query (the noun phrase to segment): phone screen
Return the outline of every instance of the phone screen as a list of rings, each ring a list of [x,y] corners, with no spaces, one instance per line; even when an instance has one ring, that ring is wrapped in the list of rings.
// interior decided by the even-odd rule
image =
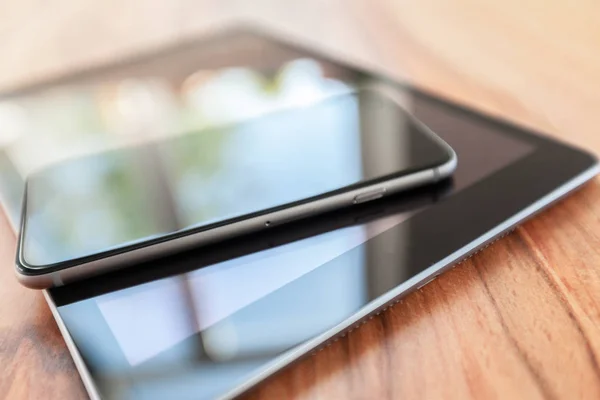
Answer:
[[[55,264],[190,229],[200,228],[326,195],[345,188],[438,166],[449,160],[449,153],[406,114],[394,100],[376,91],[362,90],[343,93],[281,109],[239,122],[214,127],[65,161],[43,169],[28,178],[22,253],[27,264],[34,266]],[[337,82],[325,82],[334,87]]]

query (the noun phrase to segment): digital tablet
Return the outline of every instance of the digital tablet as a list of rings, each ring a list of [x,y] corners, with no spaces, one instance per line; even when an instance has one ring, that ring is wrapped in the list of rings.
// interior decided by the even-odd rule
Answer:
[[[49,290],[45,294],[91,398],[108,399],[194,399],[227,398],[238,396],[301,357],[305,357],[428,282],[595,176],[600,169],[594,156],[514,125],[485,116],[406,86],[402,95],[409,110],[454,148],[459,157],[458,170],[442,192],[416,193],[412,203],[409,195],[393,200],[381,209],[363,209],[364,214],[328,216],[329,220],[309,221],[259,236],[223,243],[197,254],[191,253],[144,264],[135,274],[125,271]],[[263,36],[237,32],[240,38],[257,40],[266,60],[273,46],[309,60],[329,72],[348,79],[369,73]],[[180,48],[160,53],[164,57]]]

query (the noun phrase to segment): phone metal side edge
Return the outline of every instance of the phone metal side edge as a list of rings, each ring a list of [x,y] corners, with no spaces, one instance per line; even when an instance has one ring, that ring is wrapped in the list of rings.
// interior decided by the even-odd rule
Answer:
[[[265,225],[273,226],[316,215],[352,205],[356,196],[375,190],[385,190],[386,195],[434,183],[451,174],[457,165],[456,156],[452,151],[450,160],[444,165],[349,191],[333,196],[270,213],[205,231],[190,234],[179,238],[132,250],[60,270],[39,274],[30,274],[22,273],[19,265],[25,265],[23,256],[22,235],[19,236],[15,273],[20,283],[25,286],[36,289],[44,289],[55,286],[61,286],[68,283],[105,272],[126,268],[132,264],[175,253],[181,251],[189,250],[197,246],[204,245],[265,229]]]
[[[600,173],[600,162],[596,164],[573,178],[511,217],[485,234],[398,286],[394,289],[376,299],[348,319],[318,336],[289,351],[265,367],[262,371],[222,396],[221,399],[230,399],[242,394],[275,373],[297,360],[322,346],[335,337],[339,337],[372,315],[375,315],[396,302],[404,296],[430,282],[433,278],[454,267],[462,260],[467,258],[512,230],[517,226],[554,204],[595,177]],[[93,400],[100,399],[93,379],[63,321],[53,300],[47,290],[43,290],[44,295],[62,334],[86,389]]]

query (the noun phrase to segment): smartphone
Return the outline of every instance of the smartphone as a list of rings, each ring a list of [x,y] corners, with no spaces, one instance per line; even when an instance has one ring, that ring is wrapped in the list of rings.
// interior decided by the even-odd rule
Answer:
[[[358,204],[422,185],[433,183],[451,175],[456,165],[456,156],[450,147],[425,126],[406,113],[394,97],[385,91],[370,88],[334,96],[300,107],[292,107],[239,123],[67,161],[44,169],[30,176],[26,184],[17,260],[20,281],[30,287],[42,288],[59,285],[147,259],[169,254],[230,237],[268,228],[354,204]],[[67,226],[60,221],[73,220],[73,225]]]
[[[18,276],[24,285],[37,288],[50,287],[148,259],[169,254],[226,238],[264,229],[354,204],[358,204],[422,185],[433,183],[451,175],[457,163],[455,152],[434,133],[403,110],[393,95],[373,87],[337,95],[304,105],[284,109],[242,122],[62,162],[32,174],[26,183],[17,259]]]

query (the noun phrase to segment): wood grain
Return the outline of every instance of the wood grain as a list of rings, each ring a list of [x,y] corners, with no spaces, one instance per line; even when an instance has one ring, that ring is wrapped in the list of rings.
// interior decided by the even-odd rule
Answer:
[[[0,7],[0,86],[9,87],[125,56],[130,53],[193,36],[220,22],[242,18],[262,21],[330,51],[383,70],[495,115],[505,116],[600,153],[600,50],[600,3],[590,0],[569,3],[557,0],[508,0],[501,2],[434,0],[406,1],[323,1],[287,2],[263,0],[252,1],[137,0],[129,2],[88,0],[53,2],[52,6],[32,0],[2,0]],[[253,399],[292,398],[423,398],[432,399],[499,398],[600,399],[600,180],[596,180],[577,193],[393,307],[318,354],[292,366],[248,394]],[[4,218],[0,220],[0,396],[6,398],[80,398],[86,396],[65,346],[40,293],[21,288],[12,275],[15,239]]]

